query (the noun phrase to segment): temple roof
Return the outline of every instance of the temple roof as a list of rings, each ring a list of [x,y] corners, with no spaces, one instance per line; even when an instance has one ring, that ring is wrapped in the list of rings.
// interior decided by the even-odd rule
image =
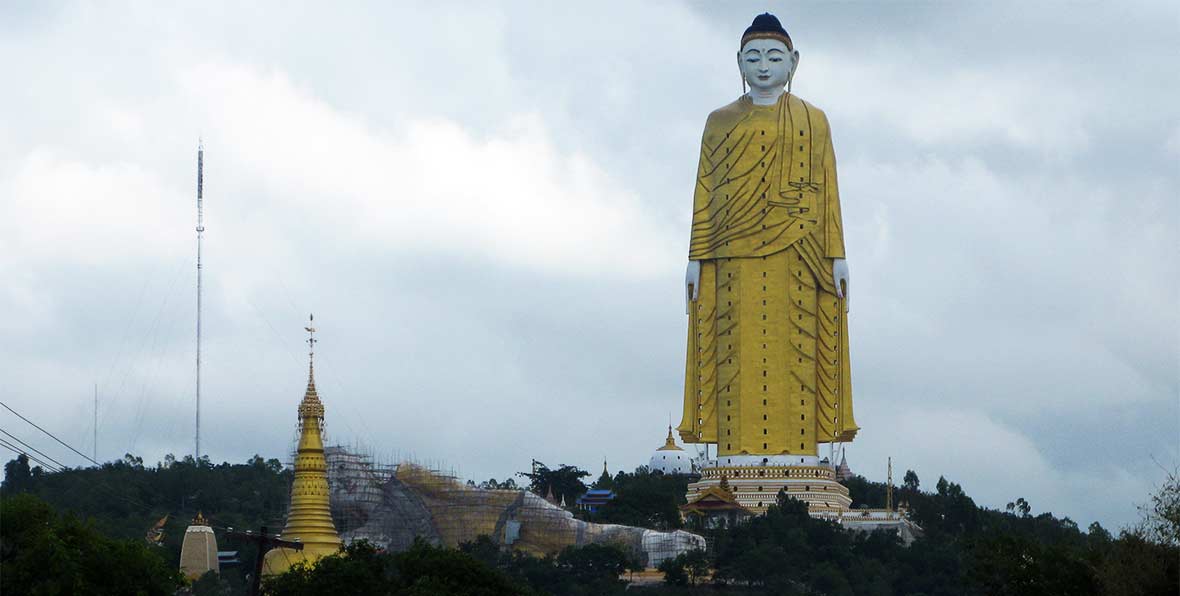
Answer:
[[[580,497],[577,500],[577,504],[604,504],[614,498],[615,494],[611,490],[599,489],[590,489]]]
[[[840,463],[836,469],[836,478],[839,480],[845,480],[851,478],[853,475],[846,461],[846,458],[842,452]]]
[[[699,493],[689,502],[679,507],[682,512],[702,514],[713,511],[727,511],[732,510],[752,514],[750,510],[740,504],[735,496],[729,488],[727,480],[723,477],[720,485],[707,487]]]
[[[683,451],[683,449],[676,445],[676,443],[673,437],[672,428],[673,427],[669,426],[665,444],[656,451]]]

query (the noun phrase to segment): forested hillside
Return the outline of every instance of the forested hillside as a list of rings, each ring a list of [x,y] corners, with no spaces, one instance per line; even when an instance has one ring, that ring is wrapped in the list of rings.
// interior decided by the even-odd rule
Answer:
[[[909,472],[894,494],[924,531],[924,537],[905,548],[890,534],[857,534],[809,517],[803,504],[783,496],[770,512],[736,528],[706,532],[711,549],[663,566],[667,585],[642,588],[651,594],[998,595],[1175,594],[1180,583],[1180,484],[1174,474],[1154,495],[1145,495],[1141,523],[1112,533],[1095,522],[1084,529],[1071,520],[1044,513],[1032,516],[1030,504],[1018,497],[1002,511],[979,507],[957,484],[940,477],[931,491],[924,491],[916,473]],[[218,530],[222,550],[241,549],[246,569],[253,560],[253,551],[223,539],[223,528],[282,527],[290,476],[277,460],[255,457],[243,464],[171,459],[146,467],[139,458],[129,456],[101,467],[49,473],[30,467],[22,456],[7,463],[2,495],[0,557],[6,594],[16,581],[34,581],[44,575],[31,551],[61,544],[106,545],[96,550],[65,549],[88,562],[109,550],[129,573],[112,579],[153,582],[155,594],[170,580],[161,570],[175,570],[184,529],[199,509]],[[351,557],[271,583],[274,594],[317,594],[320,586],[335,586],[342,593],[353,593],[342,583],[380,568],[386,579],[368,577],[358,590],[380,589],[392,594],[414,594],[412,584],[425,582],[442,594],[621,594],[627,584],[617,578],[635,563],[623,552],[607,548],[570,549],[556,557],[538,558],[504,552],[489,541],[479,541],[454,551],[421,546],[402,556],[359,546]],[[591,519],[665,529],[680,526],[675,507],[683,501],[685,480],[640,470],[602,477],[594,485],[615,489],[618,498]],[[857,477],[846,482],[855,503],[878,507],[885,505],[886,485]],[[533,473],[531,488],[543,488],[565,477],[570,491],[585,490],[582,471],[563,465],[548,475]],[[198,593],[242,593],[241,569],[224,573],[225,583],[203,582]],[[169,516],[161,546],[147,546],[146,533],[163,516]],[[90,585],[81,567],[72,585]],[[450,567],[468,576],[466,580],[446,576]],[[44,581],[71,577],[63,571]]]
[[[43,472],[39,467],[30,468],[23,456],[7,462],[3,494],[28,493],[38,497],[60,512],[72,512],[82,519],[91,519],[96,530],[109,537],[144,541],[148,531],[161,519],[167,516],[163,539],[157,549],[171,567],[176,567],[185,529],[200,510],[213,526],[255,529],[264,524],[277,529],[283,526],[291,476],[276,459],[265,460],[257,455],[242,464],[212,464],[206,457],[196,462],[190,456],[178,460],[168,455],[163,462],[145,466],[141,458],[128,455],[122,460],[106,463],[99,467],[71,469],[56,473]],[[244,549],[242,555],[244,564],[253,564],[254,554],[250,549]],[[236,550],[237,546],[224,540],[218,532],[221,550]]]

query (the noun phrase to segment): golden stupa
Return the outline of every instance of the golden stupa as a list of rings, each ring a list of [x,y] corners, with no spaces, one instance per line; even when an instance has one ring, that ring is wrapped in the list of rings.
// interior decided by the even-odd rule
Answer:
[[[298,561],[313,563],[322,557],[338,552],[343,544],[331,517],[327,470],[322,437],[325,409],[317,394],[314,379],[314,326],[305,329],[312,335],[307,340],[312,349],[309,353],[309,375],[307,389],[298,409],[300,424],[300,434],[294,466],[295,473],[291,493],[291,501],[286,524],[281,534],[283,540],[302,542],[304,549],[278,548],[270,550],[264,557],[263,575],[282,574]]]

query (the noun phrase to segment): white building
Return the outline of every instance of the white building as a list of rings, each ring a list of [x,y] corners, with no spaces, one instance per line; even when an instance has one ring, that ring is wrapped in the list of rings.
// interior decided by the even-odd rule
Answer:
[[[648,467],[651,472],[659,471],[665,474],[689,474],[693,472],[691,456],[676,444],[670,425],[665,444],[655,451],[649,461]]]

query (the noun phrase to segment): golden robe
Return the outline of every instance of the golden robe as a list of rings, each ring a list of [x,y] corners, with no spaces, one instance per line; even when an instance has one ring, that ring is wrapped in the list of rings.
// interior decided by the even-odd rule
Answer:
[[[816,455],[818,442],[851,441],[858,429],[852,414],[847,325],[843,300],[837,297],[832,273],[833,259],[845,257],[834,155],[827,119],[821,110],[786,92],[774,106],[756,106],[746,96],[710,114],[703,135],[695,196],[689,259],[701,261],[700,289],[690,305],[684,412],[678,431],[686,443],[717,443],[718,455]]]

